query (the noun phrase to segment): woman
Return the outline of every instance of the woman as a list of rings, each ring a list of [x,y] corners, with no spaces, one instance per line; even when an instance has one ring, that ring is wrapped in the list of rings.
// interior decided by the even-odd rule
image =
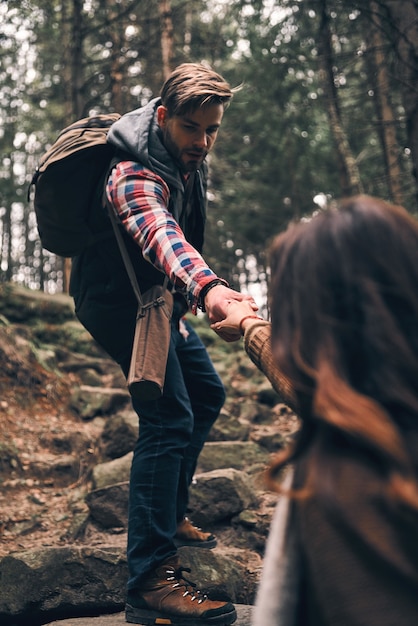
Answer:
[[[312,220],[294,225],[276,238],[271,249],[271,347],[260,339],[264,327],[244,303],[230,304],[230,315],[214,329],[241,327],[250,356],[283,392],[283,376],[301,419],[301,429],[291,447],[279,456],[269,471],[269,483],[279,490],[276,479],[279,469],[291,462],[293,468],[291,498],[281,498],[270,532],[254,618],[254,626],[411,626],[418,623],[418,222],[403,209],[369,196],[356,196],[318,214]]]

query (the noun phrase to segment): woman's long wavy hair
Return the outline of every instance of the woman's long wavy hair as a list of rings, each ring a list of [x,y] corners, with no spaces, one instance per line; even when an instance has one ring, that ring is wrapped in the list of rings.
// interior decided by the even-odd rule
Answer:
[[[405,209],[368,196],[357,196],[343,200],[319,213],[309,221],[292,225],[274,241],[270,251],[271,280],[270,297],[273,354],[280,370],[290,379],[296,394],[302,425],[295,443],[277,458],[269,470],[269,485],[276,484],[278,470],[290,461],[309,456],[306,482],[299,494],[333,495],[333,475],[337,467],[340,451],[351,451],[366,456],[381,476],[385,495],[418,511],[417,461],[408,450],[409,434],[418,434],[418,223]]]

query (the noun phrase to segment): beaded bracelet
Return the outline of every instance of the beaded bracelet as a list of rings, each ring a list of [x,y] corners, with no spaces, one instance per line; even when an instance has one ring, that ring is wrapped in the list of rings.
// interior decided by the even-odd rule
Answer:
[[[243,334],[244,336],[243,324],[245,320],[250,319],[256,319],[260,320],[264,319],[256,315],[247,315],[242,318],[239,325],[239,330],[242,336]]]

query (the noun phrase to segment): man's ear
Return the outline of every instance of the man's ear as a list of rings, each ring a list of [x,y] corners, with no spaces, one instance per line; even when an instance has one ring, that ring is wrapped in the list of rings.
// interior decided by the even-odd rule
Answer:
[[[158,124],[162,129],[165,125],[168,117],[168,112],[166,107],[162,105],[161,105],[157,107],[157,120]]]

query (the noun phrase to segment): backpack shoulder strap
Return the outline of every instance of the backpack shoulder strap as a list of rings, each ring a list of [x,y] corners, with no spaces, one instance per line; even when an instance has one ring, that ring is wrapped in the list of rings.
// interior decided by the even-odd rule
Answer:
[[[103,192],[103,202],[107,209],[108,213],[116,238],[124,264],[137,300],[140,307],[143,307],[143,301],[141,292],[132,262],[125,244],[121,230],[121,226],[115,209],[113,205],[107,198],[106,189],[108,179],[112,170],[121,160],[125,160],[125,158],[120,156],[115,156],[111,161],[105,181]],[[163,289],[166,289],[168,284],[168,278],[165,274],[163,284]]]

